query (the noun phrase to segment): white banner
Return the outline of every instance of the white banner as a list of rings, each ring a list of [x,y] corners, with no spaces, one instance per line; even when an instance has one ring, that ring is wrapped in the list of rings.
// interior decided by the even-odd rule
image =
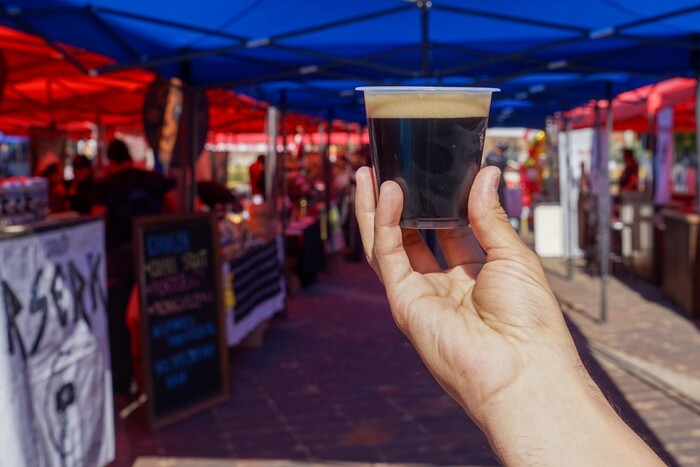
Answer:
[[[578,203],[581,184],[582,169],[589,178],[585,183],[590,187],[590,178],[592,158],[594,133],[592,128],[586,128],[567,132],[560,132],[558,144],[560,175],[560,193],[568,193],[569,206],[564,205],[565,196],[561,196],[562,204],[562,218],[571,220],[569,231],[571,238],[570,249],[572,257],[580,257],[584,254],[579,247],[578,236]],[[571,185],[567,184],[569,180],[566,176],[566,156],[569,156],[569,167],[571,171],[570,181]],[[567,141],[570,136],[571,140]]]
[[[12,238],[0,239],[0,415],[0,466],[102,466],[113,460],[115,447],[107,319],[107,296],[103,225],[101,221],[90,221],[71,226],[61,225],[38,234],[30,233]]]
[[[658,205],[666,204],[670,200],[672,180],[671,177],[674,154],[674,135],[673,131],[674,119],[673,108],[666,107],[659,110],[656,115],[657,125],[655,163],[655,188],[654,203]]]

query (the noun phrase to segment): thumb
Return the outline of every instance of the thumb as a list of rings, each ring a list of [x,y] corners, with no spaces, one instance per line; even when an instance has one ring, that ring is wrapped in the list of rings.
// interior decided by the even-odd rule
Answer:
[[[495,167],[484,167],[479,171],[471,188],[468,204],[468,216],[474,235],[486,253],[488,259],[495,259],[511,257],[514,252],[520,250],[529,250],[511,225],[505,212],[500,204],[497,190],[501,174],[500,170]]]

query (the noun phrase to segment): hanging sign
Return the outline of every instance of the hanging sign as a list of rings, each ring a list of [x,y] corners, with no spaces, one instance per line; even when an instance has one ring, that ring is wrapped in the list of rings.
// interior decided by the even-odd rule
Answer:
[[[184,167],[188,165],[192,154],[192,143],[199,153],[206,142],[208,127],[208,102],[205,93],[201,93],[195,100],[193,89],[186,87],[180,79],[174,78],[168,80],[158,76],[148,88],[145,97],[143,109],[143,122],[146,139],[160,162],[165,167]],[[197,126],[196,141],[194,141],[194,125],[195,121]]]

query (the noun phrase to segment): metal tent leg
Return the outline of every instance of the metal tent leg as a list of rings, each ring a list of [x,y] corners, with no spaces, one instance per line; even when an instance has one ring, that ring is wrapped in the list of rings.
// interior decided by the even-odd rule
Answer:
[[[599,322],[604,324],[607,320],[607,281],[609,272],[611,211],[610,206],[608,159],[609,144],[611,137],[613,120],[612,107],[612,99],[609,99],[606,111],[605,128],[603,135],[603,129],[599,124],[596,130],[600,136],[597,138],[599,155],[598,191],[599,227],[598,225],[599,236],[600,258],[600,313]]]
[[[700,214],[700,104],[700,74],[696,79],[696,91],[695,114],[696,138],[696,145],[697,163],[698,161],[696,172],[695,211]]]
[[[572,209],[571,196],[573,185],[571,164],[572,150],[571,141],[572,123],[569,119],[565,119],[566,142],[565,155],[565,184],[566,188],[561,194],[565,217],[565,226],[564,230],[565,234],[566,273],[567,280],[571,281],[573,277],[573,244],[572,239],[573,235],[572,222]]]

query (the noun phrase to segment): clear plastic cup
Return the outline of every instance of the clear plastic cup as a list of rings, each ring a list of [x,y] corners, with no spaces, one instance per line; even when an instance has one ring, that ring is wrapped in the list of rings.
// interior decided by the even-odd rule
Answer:
[[[451,228],[468,225],[467,210],[469,191],[480,167],[492,93],[500,90],[493,88],[424,87],[398,87],[361,87],[356,90],[364,92],[373,167],[378,188],[385,180],[394,180],[401,188],[405,199],[400,226],[407,228],[430,229]]]

